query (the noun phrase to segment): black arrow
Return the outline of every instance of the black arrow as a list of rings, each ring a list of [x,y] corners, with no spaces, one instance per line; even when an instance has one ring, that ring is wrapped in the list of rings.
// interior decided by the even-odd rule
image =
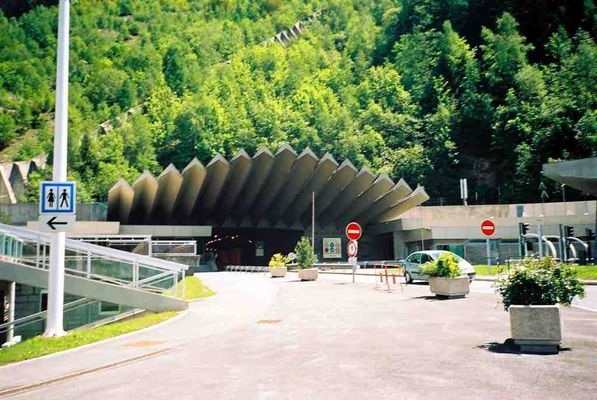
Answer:
[[[55,226],[53,225],[67,225],[67,222],[55,222],[55,221],[57,217],[55,216],[51,218],[47,223],[51,228],[52,230],[56,230]]]

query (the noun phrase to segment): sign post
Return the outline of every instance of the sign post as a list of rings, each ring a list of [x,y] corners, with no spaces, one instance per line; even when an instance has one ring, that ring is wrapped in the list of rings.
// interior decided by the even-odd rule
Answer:
[[[362,229],[360,225],[356,222],[350,222],[346,227],[345,232],[348,239],[350,240],[347,245],[348,262],[352,265],[352,270],[353,274],[352,278],[353,284],[355,281],[355,275],[357,267],[358,244],[357,240],[361,238],[362,234]]]
[[[358,248],[358,242],[355,240],[350,240],[347,245],[347,249],[348,261],[352,266],[352,283],[355,283],[355,278],[356,270],[358,266],[357,262]]]
[[[460,195],[463,202],[463,205],[467,206],[468,205],[467,201],[468,197],[468,191],[467,180],[465,177],[464,179],[460,179]]]
[[[488,266],[492,266],[491,257],[491,248],[490,237],[495,233],[496,227],[494,221],[487,219],[481,222],[481,229],[482,233],[486,236],[486,250],[487,262]]]
[[[56,100],[53,159],[53,180],[57,182],[65,182],[67,178],[68,99],[69,49],[70,8],[70,0],[60,0],[59,9],[56,92]],[[52,234],[50,249],[50,259],[48,289],[47,323],[44,337],[64,336],[63,319],[64,281],[65,237],[64,231]]]

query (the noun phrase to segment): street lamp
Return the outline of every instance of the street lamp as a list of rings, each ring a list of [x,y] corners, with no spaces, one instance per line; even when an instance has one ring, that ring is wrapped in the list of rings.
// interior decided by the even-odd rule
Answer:
[[[69,52],[70,0],[59,0],[59,13],[57,57],[56,97],[53,162],[53,180],[63,182],[67,180],[67,150],[68,128],[68,92]],[[65,232],[51,233],[48,291],[47,325],[44,335],[48,337],[62,336],[66,333],[63,328],[64,275],[65,241]]]

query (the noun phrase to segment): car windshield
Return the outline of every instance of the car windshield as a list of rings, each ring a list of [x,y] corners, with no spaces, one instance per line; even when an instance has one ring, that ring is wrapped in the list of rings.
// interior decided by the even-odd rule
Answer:
[[[459,262],[464,261],[465,261],[463,258],[456,254],[446,251],[432,251],[428,253],[434,260],[438,259],[440,255],[446,253],[453,254],[455,257]]]

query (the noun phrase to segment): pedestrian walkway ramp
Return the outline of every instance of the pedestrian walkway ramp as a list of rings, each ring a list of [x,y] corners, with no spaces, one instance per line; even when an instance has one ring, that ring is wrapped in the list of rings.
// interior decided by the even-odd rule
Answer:
[[[183,276],[189,266],[70,239],[66,239],[65,270],[65,293],[125,306],[153,311],[182,310],[187,308],[187,304],[184,300],[172,296],[181,293],[184,298],[184,288],[178,290],[179,280],[184,284]],[[0,279],[40,288],[48,288],[50,235],[0,223]]]

